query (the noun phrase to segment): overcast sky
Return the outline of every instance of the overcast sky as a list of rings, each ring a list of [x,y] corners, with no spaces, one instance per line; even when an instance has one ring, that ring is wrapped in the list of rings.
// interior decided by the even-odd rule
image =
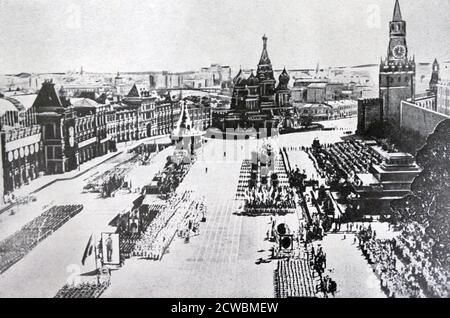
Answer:
[[[379,62],[380,57],[386,55],[388,40],[388,24],[392,17],[395,0],[173,0],[0,0],[0,73],[29,72],[53,72],[79,69],[82,64],[86,71],[125,71],[166,70],[173,71],[192,70],[214,63],[218,63],[235,67],[255,68],[260,56],[262,44],[261,36],[267,33],[269,55],[275,67],[301,68],[312,67],[319,61],[321,66],[353,65]],[[418,61],[430,62],[435,56],[440,60],[450,60],[450,0],[400,0],[403,17],[407,22],[409,51],[415,54]]]

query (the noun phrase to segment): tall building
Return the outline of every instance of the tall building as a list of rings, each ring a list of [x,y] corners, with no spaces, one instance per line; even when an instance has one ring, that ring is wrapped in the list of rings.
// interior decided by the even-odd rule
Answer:
[[[175,143],[175,150],[172,159],[174,162],[178,162],[182,161],[186,163],[192,162],[190,161],[195,155],[197,149],[201,148],[202,142],[202,138],[203,132],[199,130],[195,127],[195,124],[191,118],[187,105],[186,101],[182,101],[181,104],[180,114],[177,122],[175,126],[170,135],[171,140]]]
[[[128,95],[123,98],[123,103],[130,106],[136,106],[138,110],[138,114],[139,118],[138,123],[138,139],[154,136],[157,134],[157,129],[156,124],[155,113],[156,97],[152,95],[150,91],[145,87],[139,86],[141,85],[134,84]]]
[[[43,84],[33,106],[36,108],[38,122],[42,128],[42,138],[45,156],[45,171],[49,174],[63,173],[72,170],[77,166],[76,155],[76,150],[74,142],[75,138],[75,125],[72,119],[72,115],[68,108],[69,104],[65,98],[61,99],[55,89],[55,84],[46,80]]]
[[[46,80],[43,84],[33,104],[37,114],[37,121],[42,129],[42,144],[44,151],[44,159],[45,165],[44,170],[46,174],[55,174],[67,172],[75,169],[81,164],[106,153],[113,150],[115,146],[110,140],[107,129],[108,126],[106,113],[109,111],[109,105],[98,104],[93,100],[86,98],[75,98],[69,99],[63,96],[59,95],[55,88],[55,83]],[[36,147],[36,152],[41,148]]]
[[[257,68],[257,72],[256,76],[258,80],[259,84],[260,94],[260,102],[261,108],[270,108],[274,106],[274,101],[275,85],[276,83],[272,66],[270,59],[268,55],[267,46],[267,41],[268,39],[265,34],[262,39],[263,39],[263,49],[259,63]]]
[[[440,78],[440,73],[439,75],[440,69],[440,67],[438,62],[436,58],[435,61],[433,63],[432,70],[432,74],[431,79],[429,85],[429,90],[433,95],[437,95],[437,86],[439,82]]]
[[[268,54],[267,45],[268,38],[264,34],[263,39],[263,48],[260,60],[257,67],[256,76],[252,71],[248,78],[242,68],[238,73],[236,77],[232,80],[233,88],[230,110],[221,111],[214,120],[216,127],[223,130],[227,128],[270,128],[275,127],[279,124],[286,114],[292,110],[290,103],[290,91],[289,86],[290,77],[285,68],[281,73],[277,87],[272,65]]]
[[[398,126],[400,123],[400,105],[402,100],[414,99],[415,93],[415,79],[416,67],[414,58],[410,58],[408,54],[408,48],[406,38],[406,23],[402,18],[399,2],[400,1],[396,0],[392,21],[390,23],[390,38],[387,55],[387,58],[381,61],[379,77],[379,83],[380,97],[383,102],[382,117],[385,122],[389,122]]]
[[[37,123],[35,108],[33,106],[33,102],[36,95],[31,94],[27,95],[15,95],[11,97],[0,98],[0,155],[1,153],[0,162],[0,205],[3,201],[3,195],[7,194],[39,177],[44,167],[44,152],[42,147],[41,132],[41,128]]]

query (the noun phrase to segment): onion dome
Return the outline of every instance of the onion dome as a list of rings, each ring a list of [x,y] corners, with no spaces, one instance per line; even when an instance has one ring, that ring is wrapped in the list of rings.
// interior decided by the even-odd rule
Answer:
[[[282,84],[288,84],[290,80],[290,77],[285,68],[284,68],[282,73],[280,74],[279,79],[279,83]]]
[[[254,76],[253,71],[250,76],[247,80],[247,85],[250,86],[257,86],[259,85],[259,81],[257,77]]]
[[[242,74],[242,69],[240,69],[240,70],[236,76],[237,77],[233,78],[233,83],[235,86],[238,80]]]
[[[242,69],[241,69],[237,75],[233,80],[234,86],[237,87],[245,87],[247,85],[247,81],[243,72]]]

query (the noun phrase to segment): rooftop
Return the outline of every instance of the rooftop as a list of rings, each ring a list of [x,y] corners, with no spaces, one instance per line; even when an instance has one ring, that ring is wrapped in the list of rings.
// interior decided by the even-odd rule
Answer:
[[[384,159],[393,160],[410,160],[414,161],[415,160],[414,156],[408,153],[398,152],[389,152],[384,150],[379,146],[372,146],[373,150],[383,157]]]
[[[306,108],[321,107],[325,107],[329,108],[332,106],[322,103],[304,103],[306,104],[301,104],[297,106],[297,107],[301,109]]]
[[[77,108],[77,107],[88,108],[96,108],[103,105],[98,104],[96,101],[88,98],[71,98],[70,100],[72,107]]]
[[[308,88],[315,88],[320,89],[318,88],[322,89],[327,87],[326,86],[329,84],[325,83],[313,83],[309,85],[308,84]]]
[[[16,95],[9,97],[5,97],[0,99],[0,115],[2,115],[7,111],[12,111],[21,112],[26,111],[30,108],[31,108],[37,95],[35,94],[29,94],[27,95]]]
[[[25,94],[21,95],[16,95],[9,97],[16,100],[23,106],[25,110],[27,110],[32,107],[35,100],[37,96],[37,94]]]
[[[347,100],[332,101],[328,101],[325,103],[334,108],[336,107],[345,106],[357,106],[357,101],[347,99]]]
[[[18,110],[14,104],[9,100],[2,98],[0,98],[0,116],[3,116],[6,112],[11,111],[18,112]]]

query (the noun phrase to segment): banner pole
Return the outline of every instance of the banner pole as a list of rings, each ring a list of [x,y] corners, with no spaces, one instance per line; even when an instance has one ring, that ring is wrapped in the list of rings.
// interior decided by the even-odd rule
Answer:
[[[97,280],[97,284],[100,285],[99,275],[98,268],[98,264],[97,249],[97,245],[98,243],[96,239],[96,236],[94,236],[95,240],[94,238],[94,246],[95,262],[96,271],[97,273],[96,272]]]

